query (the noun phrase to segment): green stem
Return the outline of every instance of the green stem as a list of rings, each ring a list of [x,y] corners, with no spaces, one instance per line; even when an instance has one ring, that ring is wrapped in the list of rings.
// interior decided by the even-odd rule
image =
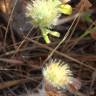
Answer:
[[[46,43],[49,44],[51,42],[46,31],[47,30],[42,28],[41,31],[43,37]]]

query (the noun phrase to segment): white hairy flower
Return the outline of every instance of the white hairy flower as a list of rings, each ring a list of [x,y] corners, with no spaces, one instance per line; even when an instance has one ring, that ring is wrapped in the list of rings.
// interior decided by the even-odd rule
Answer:
[[[68,64],[66,64],[60,60],[59,61],[57,60],[52,60],[47,64],[50,64],[46,66],[43,70],[44,79],[48,81],[49,83],[55,87],[59,88],[63,88],[63,87],[68,85],[71,81],[73,77],[72,74],[72,72],[69,67]]]
[[[53,25],[54,19],[55,21],[58,16],[58,7],[57,9],[58,6],[61,2],[58,0],[34,0],[36,1],[32,1],[31,3],[28,3],[27,7],[27,11],[26,15],[31,18],[32,18],[32,22],[36,23],[36,24],[40,26],[38,27],[49,27],[52,23]]]

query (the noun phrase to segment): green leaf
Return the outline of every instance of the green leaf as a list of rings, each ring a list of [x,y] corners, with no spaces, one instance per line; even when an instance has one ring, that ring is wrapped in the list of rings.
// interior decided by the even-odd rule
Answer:
[[[68,4],[63,5],[65,4],[61,4],[59,7],[59,11],[64,14],[69,15],[73,14],[72,13],[72,7]]]
[[[55,31],[52,31],[46,28],[41,28],[41,32],[44,39],[47,44],[51,42],[48,36],[48,34],[49,34],[56,37],[60,37],[60,33]]]
[[[84,12],[83,19],[83,20],[88,22],[92,22],[91,13],[92,12],[86,12],[85,14]]]
[[[48,33],[56,37],[60,37],[60,33],[55,31],[50,31],[52,32]]]
[[[46,28],[41,28],[41,32],[44,39],[47,44],[49,44],[51,42],[48,36],[48,33]]]

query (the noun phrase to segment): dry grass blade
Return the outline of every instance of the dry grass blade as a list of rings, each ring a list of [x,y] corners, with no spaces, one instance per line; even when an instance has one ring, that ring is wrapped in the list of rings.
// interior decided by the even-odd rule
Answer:
[[[85,66],[85,67],[90,69],[94,71],[96,70],[95,68],[85,64],[82,62],[81,62],[78,60],[64,53],[58,52],[60,51],[55,50],[54,53],[55,53],[66,58],[71,60],[77,63],[83,65],[81,66]],[[51,51],[53,51],[53,48],[47,46],[43,44],[37,42],[31,39],[27,39],[37,45],[47,49]]]
[[[90,87],[90,91],[91,91],[96,79],[96,72],[95,70],[92,74],[92,78]]]
[[[79,60],[80,61],[84,62],[89,61],[96,61],[96,55],[90,54],[86,54],[82,55],[69,52],[71,53],[68,54],[75,58]]]
[[[1,58],[0,58],[0,61],[7,62],[5,63],[17,64],[22,64],[24,63],[20,60],[13,59]]]
[[[0,90],[3,89],[11,87],[21,83],[23,83],[27,80],[25,79],[21,79],[19,80],[14,80],[2,82],[0,84]]]

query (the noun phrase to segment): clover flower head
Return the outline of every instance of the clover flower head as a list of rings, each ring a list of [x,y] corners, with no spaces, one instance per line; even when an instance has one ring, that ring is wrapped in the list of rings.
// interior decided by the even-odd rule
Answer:
[[[50,26],[56,17],[57,17],[58,13],[58,8],[57,7],[60,3],[60,1],[58,0],[34,0],[36,1],[32,1],[31,3],[28,3],[27,7],[27,11],[26,15],[29,17],[31,17],[33,21],[31,22],[35,22],[38,26],[39,24],[39,27],[45,27],[43,26],[47,27]]]
[[[57,88],[63,88],[67,86],[71,81],[73,77],[72,74],[72,72],[69,67],[68,64],[66,64],[60,60],[51,60],[51,62],[50,60],[48,64],[50,65],[48,65],[43,69],[43,73],[44,79],[48,81],[51,85]]]
[[[53,32],[49,29],[51,29],[54,24],[55,26],[58,20],[58,17],[59,19],[61,13],[69,15],[72,13],[72,9],[70,5],[66,4],[67,1],[69,1],[69,0],[65,0],[65,4],[61,4],[63,3],[59,0],[37,0],[33,1],[31,0],[31,2],[27,4],[26,11],[26,15],[28,18],[29,16],[33,24],[39,27],[41,31],[41,33],[46,43],[50,43],[51,42],[48,36],[48,34],[52,35],[56,37],[57,37],[61,36],[59,34],[59,32]]]

